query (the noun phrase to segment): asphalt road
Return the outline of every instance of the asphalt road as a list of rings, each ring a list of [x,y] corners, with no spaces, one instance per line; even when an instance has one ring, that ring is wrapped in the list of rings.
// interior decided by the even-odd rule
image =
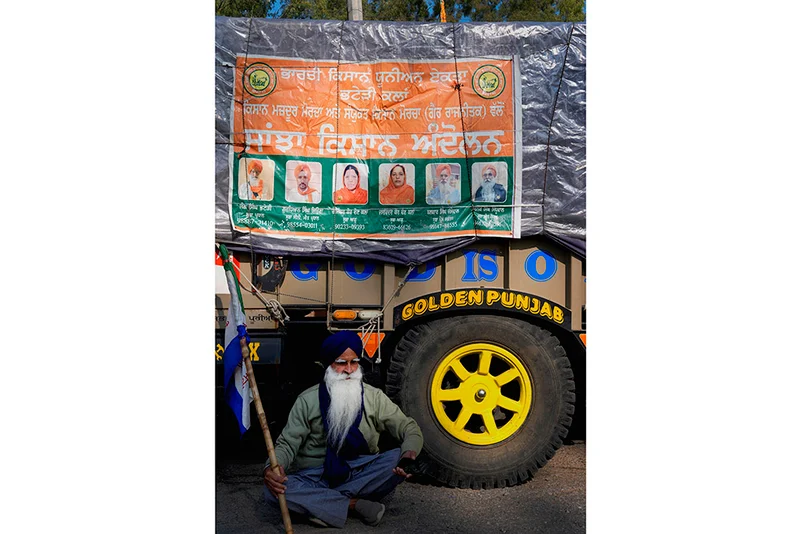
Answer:
[[[411,482],[402,483],[387,501],[387,510],[379,526],[369,527],[355,517],[349,518],[344,530],[355,533],[483,533],[519,533],[584,534],[586,520],[585,443],[577,442],[572,445],[562,447],[548,464],[537,472],[532,480],[525,484],[503,489],[481,490],[455,489]],[[221,534],[260,533],[284,533],[280,514],[263,501],[261,475],[263,464],[240,464],[228,463],[218,467],[216,479],[216,531]],[[315,532],[341,532],[341,529],[316,527],[301,517],[293,515],[293,530],[299,534]]]

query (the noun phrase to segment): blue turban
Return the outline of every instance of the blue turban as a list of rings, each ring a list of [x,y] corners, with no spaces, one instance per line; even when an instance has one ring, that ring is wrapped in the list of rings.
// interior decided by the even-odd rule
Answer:
[[[362,351],[362,340],[355,332],[347,330],[343,330],[326,338],[321,347],[320,354],[321,361],[327,368],[349,348],[353,350],[359,358]]]

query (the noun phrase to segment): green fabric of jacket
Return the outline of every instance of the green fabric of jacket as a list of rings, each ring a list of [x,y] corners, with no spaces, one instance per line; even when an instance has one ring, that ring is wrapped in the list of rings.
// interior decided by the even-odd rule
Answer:
[[[326,440],[319,403],[318,384],[301,393],[290,412],[287,423],[276,442],[275,449],[277,461],[288,472],[320,466],[324,463],[326,451]],[[364,412],[359,428],[369,447],[371,453],[379,453],[378,443],[380,435],[384,430],[401,443],[401,452],[412,451],[419,455],[423,445],[423,437],[419,426],[412,418],[407,416],[381,390],[364,383]]]

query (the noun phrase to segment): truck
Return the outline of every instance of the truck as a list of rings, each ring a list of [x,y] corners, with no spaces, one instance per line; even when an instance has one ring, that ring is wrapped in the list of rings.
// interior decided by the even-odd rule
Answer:
[[[321,378],[323,370],[315,361],[321,340],[331,332],[349,328],[363,337],[365,380],[381,389],[421,426],[425,440],[417,472],[449,486],[476,489],[511,486],[529,481],[567,439],[584,439],[586,313],[584,73],[585,27],[575,23],[515,23],[433,24],[337,21],[278,21],[217,17],[216,240],[233,252],[250,333],[250,355],[276,436],[296,395]],[[221,277],[215,297],[218,363],[222,357],[222,338],[230,296]],[[385,196],[393,182],[409,191],[408,196]],[[225,419],[225,407],[218,401],[218,421]]]

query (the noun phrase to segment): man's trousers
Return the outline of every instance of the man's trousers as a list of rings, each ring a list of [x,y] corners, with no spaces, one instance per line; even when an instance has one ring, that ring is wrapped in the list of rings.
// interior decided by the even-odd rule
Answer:
[[[391,472],[397,466],[401,452],[399,448],[378,454],[362,456],[347,462],[352,471],[346,481],[333,489],[323,477],[324,466],[305,469],[287,475],[285,496],[289,510],[315,517],[332,526],[343,528],[347,518],[350,498],[378,501],[392,491],[404,478]],[[265,485],[265,497],[268,502],[278,508],[278,501]]]

